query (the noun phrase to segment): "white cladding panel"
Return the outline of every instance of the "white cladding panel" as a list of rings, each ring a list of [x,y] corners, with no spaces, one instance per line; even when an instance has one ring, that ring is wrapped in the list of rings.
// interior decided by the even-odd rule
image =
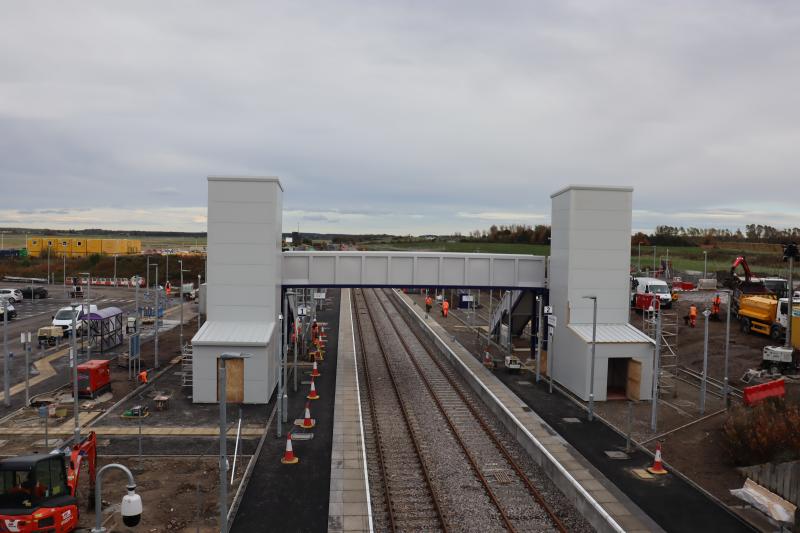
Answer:
[[[542,288],[546,286],[545,273],[545,258],[540,256],[500,254],[472,254],[413,252],[323,252],[291,251],[283,253],[283,285],[287,287],[362,286],[406,287],[413,286]]]

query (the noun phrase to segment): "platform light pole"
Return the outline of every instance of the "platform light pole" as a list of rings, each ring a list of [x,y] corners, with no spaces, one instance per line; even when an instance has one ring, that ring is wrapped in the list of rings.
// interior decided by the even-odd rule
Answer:
[[[51,245],[49,241],[48,243],[47,256],[47,284],[50,285],[50,257]]]
[[[788,310],[785,346],[788,350],[793,350],[792,341],[793,304],[794,298],[793,275],[793,267],[794,259],[800,258],[800,252],[796,243],[792,242],[784,246],[784,261],[788,261]]]
[[[180,288],[179,292],[180,302],[180,329],[179,327],[180,335],[180,343],[181,351],[183,350],[184,342],[183,328],[184,322],[184,316],[183,312],[184,306],[183,281],[183,272],[189,272],[189,270],[183,268],[183,260],[178,260],[180,268]]]
[[[639,241],[638,244],[638,266],[637,271],[640,272],[641,272],[641,241]]]
[[[590,380],[589,405],[588,420],[593,421],[594,399],[594,379],[595,367],[596,345],[597,313],[597,296],[585,296],[582,298],[592,300],[593,304],[593,309],[592,346],[591,357]]]
[[[5,249],[4,244],[4,235],[11,232],[7,231],[0,231],[0,249]]]
[[[150,266],[155,268],[155,283],[154,287],[155,293],[155,320],[154,318],[155,325],[154,348],[154,368],[156,369],[160,368],[158,356],[159,326],[159,303],[160,305],[159,295],[160,291],[158,283],[159,279],[158,268],[158,263]]]
[[[708,254],[706,250],[703,250],[704,260],[704,264],[703,279],[707,279],[707,256]]]
[[[709,337],[709,317],[711,313],[707,307],[703,312],[704,319],[704,347],[703,366],[700,396],[700,415],[703,415],[705,411],[705,404],[707,384],[708,351]]]
[[[90,296],[91,276],[91,272],[83,272],[78,275],[87,275],[87,285],[85,297],[86,318],[87,316],[86,325],[86,331],[83,333],[86,338],[86,361],[90,360],[91,348],[91,325],[88,319],[91,312]],[[75,362],[77,365],[77,354],[76,352]]]
[[[4,403],[7,407],[11,405],[10,390],[10,356],[8,348],[7,329],[8,331],[8,300],[4,298],[0,302],[2,304],[3,312],[3,336],[4,358]]]
[[[72,312],[72,321],[71,344],[70,349],[73,384],[73,398],[74,420],[74,434],[75,444],[80,443],[79,405],[78,369],[76,337],[77,319],[77,309],[80,304],[71,304]]]
[[[731,306],[733,294],[733,290],[726,290],[727,298],[726,321],[726,327],[724,349],[724,367],[723,390],[723,399],[726,409],[729,405],[729,356],[730,334]]]
[[[657,307],[656,324],[656,335],[654,351],[654,364],[653,369],[652,392],[651,419],[651,429],[654,433],[657,429],[657,419],[659,392],[660,364],[661,348],[662,334],[661,336],[662,326],[662,321],[661,308],[659,300],[655,299]]]
[[[118,254],[114,254],[114,264],[113,275],[114,281],[112,286],[117,287],[117,262]]]
[[[248,358],[252,355],[248,353],[233,353],[225,352],[219,358],[219,413],[220,423],[219,452],[219,462],[220,490],[219,496],[220,530],[221,533],[228,533],[227,515],[228,511],[227,502],[228,497],[227,492],[227,422],[226,418],[227,398],[226,381],[227,377],[226,370],[226,361],[234,359],[244,359]]]

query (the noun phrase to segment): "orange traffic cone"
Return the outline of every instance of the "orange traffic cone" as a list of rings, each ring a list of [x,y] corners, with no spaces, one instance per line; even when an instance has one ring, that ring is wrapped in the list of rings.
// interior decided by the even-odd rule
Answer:
[[[662,462],[661,451],[661,446],[660,442],[657,442],[655,456],[653,466],[647,469],[651,474],[662,475],[669,473],[663,466]]]
[[[287,438],[284,456],[280,461],[284,464],[295,464],[299,462],[299,458],[296,457],[293,452],[291,433],[287,433]]]
[[[310,409],[310,402],[307,402],[305,408],[304,419],[294,422],[299,426],[305,429],[309,429],[314,427],[316,421],[311,418]]]
[[[309,400],[316,400],[320,398],[320,397],[317,392],[315,386],[314,378],[312,377],[310,389],[310,391],[306,398]]]
[[[316,359],[313,363],[313,367],[312,371],[310,375],[313,377],[318,377],[321,375],[318,369],[317,363]]]

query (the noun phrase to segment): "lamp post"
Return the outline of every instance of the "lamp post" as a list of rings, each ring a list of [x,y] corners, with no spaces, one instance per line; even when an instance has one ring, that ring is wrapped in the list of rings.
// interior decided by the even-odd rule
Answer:
[[[72,312],[72,320],[71,343],[70,350],[73,384],[73,398],[74,420],[74,441],[76,445],[80,440],[79,407],[78,372],[76,341],[77,315],[77,310],[80,304],[71,304]]]
[[[638,242],[638,264],[637,271],[640,272],[641,272],[641,242],[642,241]]]
[[[794,300],[793,273],[793,263],[795,258],[800,258],[800,252],[796,243],[792,242],[784,246],[784,261],[788,261],[788,310],[785,346],[788,350],[793,350],[792,343],[793,302]]]
[[[154,288],[155,292],[155,317],[154,321],[155,325],[154,348],[154,368],[158,369],[160,367],[159,363],[158,354],[159,328],[159,303],[160,305],[159,295],[160,291],[158,283],[159,276],[158,273],[158,263],[149,266],[155,267],[155,284]]]
[[[220,363],[219,368],[219,416],[220,420],[219,455],[219,465],[220,491],[219,495],[220,533],[228,533],[227,513],[228,511],[227,504],[227,451],[226,447],[227,443],[227,429],[226,412],[227,402],[226,379],[226,361],[234,359],[244,359],[250,357],[251,354],[245,353],[223,353],[219,358]]]
[[[4,235],[10,232],[8,231],[0,231],[0,249],[4,249]]]
[[[709,317],[711,313],[710,310],[706,308],[703,312],[704,319],[704,347],[703,366],[701,386],[700,397],[700,415],[703,415],[705,411],[705,404],[707,384],[708,351],[709,335]]]
[[[594,395],[594,378],[595,366],[596,344],[597,312],[597,296],[585,296],[582,298],[592,300],[593,304],[592,350],[591,355],[590,384],[588,421],[593,421]]]
[[[7,407],[11,405],[10,392],[10,356],[8,348],[7,334],[8,324],[8,300],[4,298],[1,300],[3,311],[3,336],[4,358],[4,403]]]
[[[122,471],[128,476],[127,494],[123,497],[120,509],[124,524],[129,527],[137,526],[141,518],[142,510],[141,497],[135,492],[136,486],[135,480],[131,471],[123,465],[115,463],[111,463],[100,468],[97,472],[95,478],[95,526],[90,533],[106,533],[107,529],[102,526],[102,476],[104,472],[110,469],[117,469]]]
[[[727,408],[729,404],[729,372],[729,355],[730,333],[731,309],[731,305],[733,294],[733,290],[726,290],[727,298],[726,321],[726,328],[724,350],[724,367],[723,390],[723,400],[726,407]]]
[[[657,429],[657,418],[658,410],[660,367],[660,362],[662,335],[661,336],[662,321],[660,301],[656,298],[654,302],[657,306],[656,325],[656,334],[654,352],[654,363],[653,370],[652,393],[651,416],[651,429],[654,433]]]
[[[51,246],[50,242],[48,242],[47,255],[47,283],[49,286],[50,282],[50,256]]]
[[[117,288],[117,261],[118,255],[114,253],[114,260],[113,279],[114,277],[113,286]]]
[[[705,250],[703,251],[704,259],[704,264],[703,279],[707,279],[707,251]]]
[[[179,292],[180,300],[180,331],[179,335],[180,337],[180,344],[181,350],[183,350],[184,342],[183,328],[184,322],[184,316],[183,312],[184,306],[183,279],[183,272],[189,272],[189,270],[183,268],[183,260],[178,260],[180,268],[180,288]]]
[[[78,275],[87,275],[87,286],[85,298],[85,304],[87,320],[85,320],[86,324],[86,330],[83,335],[86,336],[86,361],[90,360],[91,348],[91,325],[88,318],[91,313],[90,296],[91,276],[91,272],[83,272]],[[77,353],[74,361],[77,363]]]

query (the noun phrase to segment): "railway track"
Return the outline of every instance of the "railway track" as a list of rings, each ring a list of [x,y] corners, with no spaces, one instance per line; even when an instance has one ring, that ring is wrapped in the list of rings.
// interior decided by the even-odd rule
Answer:
[[[682,365],[677,368],[680,374],[677,379],[694,386],[700,389],[703,378],[702,373]],[[706,376],[707,388],[707,393],[722,399],[724,388],[724,381]],[[743,391],[728,384],[729,395],[742,401],[743,395]]]
[[[386,529],[394,531],[420,528],[403,525],[403,509],[409,509],[409,494],[420,499],[430,523],[421,527],[426,530],[488,531],[493,530],[524,531],[567,530],[562,521],[513,456],[504,441],[481,412],[476,402],[461,384],[454,371],[437,357],[398,312],[392,299],[384,292],[356,290],[356,319],[365,371],[371,424],[375,435],[375,452],[385,496],[380,503],[384,509]],[[390,464],[389,446],[403,447],[403,460]],[[399,491],[396,476],[413,477],[414,486],[407,485],[405,491]],[[395,471],[407,464],[406,471]]]

